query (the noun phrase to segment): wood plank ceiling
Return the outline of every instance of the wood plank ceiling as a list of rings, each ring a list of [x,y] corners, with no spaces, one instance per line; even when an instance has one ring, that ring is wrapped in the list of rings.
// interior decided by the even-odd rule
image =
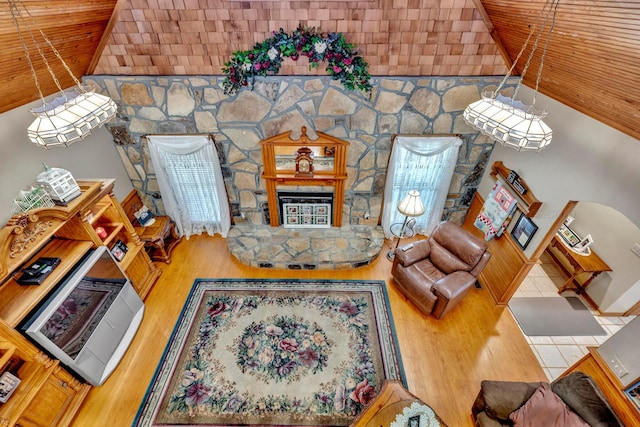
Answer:
[[[470,76],[505,75],[507,68],[504,63],[515,60],[545,0],[367,0],[349,1],[265,0],[255,1],[219,0],[22,0],[31,15],[57,48],[76,76],[88,74],[137,75],[221,75],[221,68],[234,50],[247,49],[280,27],[290,31],[300,25],[341,32],[364,55],[374,76]],[[636,0],[561,0],[554,32],[545,61],[540,92],[640,140],[640,2]],[[0,7],[0,113],[37,99],[38,95],[6,1]],[[45,67],[30,48],[45,97],[57,91]],[[305,75],[311,73],[305,63],[289,61],[281,71],[282,75]],[[46,56],[64,88],[74,83],[49,52]],[[524,81],[527,86],[534,87],[541,49],[537,51]],[[516,69],[519,74],[526,61],[520,60]]]

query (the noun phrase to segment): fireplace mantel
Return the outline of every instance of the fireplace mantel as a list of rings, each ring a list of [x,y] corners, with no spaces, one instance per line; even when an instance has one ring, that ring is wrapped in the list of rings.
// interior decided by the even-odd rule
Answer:
[[[321,132],[317,132],[318,139],[310,140],[306,133],[307,129],[304,125],[299,138],[295,140],[291,138],[292,131],[280,134],[261,141],[264,169],[262,177],[265,181],[266,185],[271,226],[276,227],[280,225],[278,210],[277,186],[334,186],[333,226],[342,227],[342,208],[344,201],[344,183],[347,177],[346,166],[346,153],[348,142]]]

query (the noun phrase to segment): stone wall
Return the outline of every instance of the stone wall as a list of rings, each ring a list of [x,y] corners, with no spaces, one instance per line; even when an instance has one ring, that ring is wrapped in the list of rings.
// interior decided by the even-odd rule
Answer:
[[[377,224],[381,211],[381,203],[391,139],[394,134],[460,134],[464,138],[445,208],[444,218],[462,223],[472,197],[481,178],[494,143],[468,126],[461,115],[468,103],[479,99],[482,91],[495,89],[501,78],[374,78],[372,94],[346,90],[328,77],[271,77],[257,81],[252,89],[242,90],[233,96],[226,96],[220,86],[222,76],[150,77],[92,76],[84,80],[114,99],[119,105],[117,118],[109,127],[120,155],[135,188],[139,190],[146,203],[160,213],[164,212],[144,134],[214,134],[235,223],[265,224],[267,205],[265,187],[260,177],[262,170],[260,140],[290,130],[297,132],[305,125],[311,138],[317,130],[351,142],[348,151],[348,179],[345,186],[344,224]],[[511,81],[503,94],[511,92],[516,81]]]

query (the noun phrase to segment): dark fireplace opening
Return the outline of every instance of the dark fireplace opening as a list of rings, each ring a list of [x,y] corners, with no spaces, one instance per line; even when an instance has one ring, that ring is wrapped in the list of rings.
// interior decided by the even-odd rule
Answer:
[[[277,193],[280,222],[285,228],[330,228],[333,224],[334,194],[331,192],[292,192],[278,191]]]

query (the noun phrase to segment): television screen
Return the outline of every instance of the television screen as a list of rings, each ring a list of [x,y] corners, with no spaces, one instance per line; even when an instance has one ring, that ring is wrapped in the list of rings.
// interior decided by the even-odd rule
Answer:
[[[74,360],[83,348],[100,321],[120,292],[126,280],[122,279],[109,280],[85,276],[57,308],[54,313],[50,316],[40,330],[41,333]]]

